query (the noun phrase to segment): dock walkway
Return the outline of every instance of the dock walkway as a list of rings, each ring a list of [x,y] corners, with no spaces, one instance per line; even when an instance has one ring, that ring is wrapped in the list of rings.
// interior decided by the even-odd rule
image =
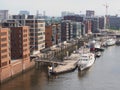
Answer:
[[[74,70],[77,66],[77,62],[79,61],[80,55],[79,53],[74,53],[69,57],[67,58],[69,59],[64,60],[63,64],[64,63],[66,64],[62,65],[58,65],[58,66],[54,68],[52,73],[54,74],[58,74],[70,71]]]

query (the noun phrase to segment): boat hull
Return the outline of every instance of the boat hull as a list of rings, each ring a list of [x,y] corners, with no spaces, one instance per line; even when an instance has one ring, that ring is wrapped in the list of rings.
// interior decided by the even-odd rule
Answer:
[[[90,56],[90,60],[86,61],[79,61],[78,64],[78,70],[82,71],[83,70],[87,69],[92,66],[95,60],[95,57],[93,53],[91,58]],[[88,57],[89,57],[89,56],[88,55]]]
[[[106,41],[106,45],[109,46],[115,45],[116,41],[113,39],[109,39]]]
[[[89,64],[84,66],[80,65],[78,66],[78,70],[82,71],[89,68],[93,65],[94,61],[93,62]]]

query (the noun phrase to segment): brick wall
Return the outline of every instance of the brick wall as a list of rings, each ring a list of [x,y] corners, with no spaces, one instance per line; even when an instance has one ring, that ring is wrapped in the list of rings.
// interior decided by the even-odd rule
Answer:
[[[17,74],[21,72],[22,72],[22,64],[21,60],[20,60],[16,62],[11,64],[11,72],[12,76]]]
[[[7,66],[6,66],[2,68],[0,68],[0,82],[4,82],[2,81],[9,79],[7,78],[11,78],[11,77],[20,73],[24,70],[25,70],[35,65],[34,61],[30,62],[31,61],[27,60],[23,62],[21,61],[23,60],[20,60],[16,61]],[[22,65],[22,63],[23,63],[23,64]]]
[[[2,81],[9,78],[10,76],[11,78],[11,75],[10,66],[8,65],[6,66],[2,68],[1,68],[0,72],[1,70],[0,74],[1,78],[0,77],[1,81]]]
[[[23,66],[23,70],[25,70],[33,66],[34,64],[35,66],[35,62],[31,61],[33,62],[31,62],[27,60],[25,60]]]

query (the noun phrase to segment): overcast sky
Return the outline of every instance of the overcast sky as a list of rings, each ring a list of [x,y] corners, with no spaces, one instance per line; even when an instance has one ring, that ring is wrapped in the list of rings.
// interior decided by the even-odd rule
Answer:
[[[20,10],[26,10],[30,11],[31,14],[35,14],[38,9],[41,14],[44,11],[46,11],[46,15],[55,16],[60,16],[62,11],[68,11],[78,13],[82,12],[80,13],[84,14],[86,10],[94,10],[96,15],[105,15],[105,8],[104,4],[106,4],[106,2],[109,6],[108,10],[108,14],[112,15],[119,14],[120,14],[120,0],[0,0],[0,9],[4,10],[5,9],[9,10],[9,13],[12,14],[18,14]]]

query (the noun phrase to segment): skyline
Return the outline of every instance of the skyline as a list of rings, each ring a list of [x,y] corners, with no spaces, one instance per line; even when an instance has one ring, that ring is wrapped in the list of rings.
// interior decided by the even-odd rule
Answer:
[[[116,0],[112,1],[114,0],[109,1],[111,0],[105,0],[107,1],[103,0],[98,1],[96,0],[90,0],[88,3],[88,0],[73,0],[75,1],[69,0],[70,1],[66,0],[62,0],[58,1],[54,0],[48,1],[50,0],[34,0],[36,1],[30,0],[19,0],[21,1],[15,0],[11,0],[9,3],[9,0],[1,0],[0,5],[0,9],[3,10],[9,10],[9,13],[12,14],[18,14],[20,10],[25,10],[30,11],[30,14],[36,14],[37,9],[41,15],[42,13],[43,15],[43,11],[47,12],[46,13],[46,15],[51,16],[61,16],[61,12],[64,11],[75,12],[73,13],[80,14],[85,14],[86,10],[93,10],[95,11],[95,15],[105,15],[105,8],[104,4],[106,4],[107,3],[109,7],[108,8],[108,14],[111,15],[116,15],[116,14],[120,15],[120,7],[119,5],[120,1]]]

